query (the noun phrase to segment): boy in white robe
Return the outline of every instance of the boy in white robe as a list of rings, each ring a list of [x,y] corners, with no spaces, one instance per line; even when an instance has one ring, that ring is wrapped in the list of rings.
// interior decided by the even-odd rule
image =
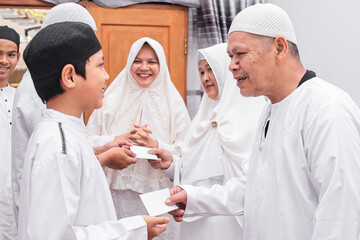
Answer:
[[[36,92],[32,79],[28,70],[24,75],[15,93],[13,108],[12,131],[12,153],[11,180],[14,203],[14,208],[16,223],[18,218],[18,209],[20,189],[20,184],[22,176],[22,171],[27,145],[31,135],[41,118],[41,110],[47,108]],[[41,28],[43,28],[55,23],[68,21],[81,22],[89,25],[95,31],[97,31],[96,23],[88,11],[81,5],[74,3],[65,3],[54,6],[47,14]],[[130,151],[117,147],[124,143],[120,141],[115,142],[110,138],[102,140],[106,143],[105,149],[101,147],[93,148],[102,166],[106,166],[115,169],[122,169],[137,161]],[[109,151],[104,151],[111,147],[113,148]]]
[[[100,44],[93,30],[86,24],[75,22],[64,22],[50,25],[39,32],[30,42],[24,52],[24,59],[29,69],[36,90],[42,101],[46,102],[47,109],[42,111],[42,121],[38,124],[31,137],[28,146],[25,159],[20,194],[18,239],[151,239],[165,230],[170,219],[145,216],[138,216],[125,219],[117,220],[114,207],[104,173],[89,143],[84,124],[81,118],[81,114],[85,109],[98,108],[102,106],[102,102],[105,84],[109,77],[103,66],[103,56]]]
[[[308,71],[302,65],[296,45],[296,36],[290,19],[282,9],[272,4],[258,4],[244,10],[235,17],[230,28],[227,51],[232,60],[229,67],[243,96],[252,96],[264,95],[270,98],[261,117],[251,158],[247,177],[230,179],[225,187],[217,185],[211,188],[198,188],[191,186],[177,186],[171,190],[172,196],[167,200],[168,204],[178,203],[183,209],[172,212],[176,220],[181,221],[183,216],[238,215],[244,214],[244,240],[300,240],[309,239],[316,240],[331,239],[335,240],[352,239],[360,239],[360,160],[360,110],[347,93],[317,77],[314,72]]]
[[[9,85],[9,79],[10,75],[13,71],[18,63],[20,56],[19,50],[20,38],[18,33],[13,29],[6,26],[0,26],[0,165],[1,163],[0,172],[0,239],[16,239],[16,228],[14,216],[12,209],[13,207],[11,185],[11,137],[12,111],[13,101],[15,93],[15,89]]]

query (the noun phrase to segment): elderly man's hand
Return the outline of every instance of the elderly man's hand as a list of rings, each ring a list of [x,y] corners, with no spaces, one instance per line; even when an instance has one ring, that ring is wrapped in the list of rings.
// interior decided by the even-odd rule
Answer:
[[[97,156],[101,165],[104,167],[105,166],[113,169],[120,170],[126,168],[130,165],[136,163],[136,154],[129,150],[129,149],[117,147],[114,147],[110,149]]]
[[[152,167],[156,169],[168,169],[172,163],[173,159],[172,155],[169,151],[164,149],[159,149],[155,148],[150,150],[149,149],[148,153],[158,155],[156,156],[160,159],[158,160],[148,160]]]
[[[175,221],[180,222],[183,220],[183,215],[185,214],[185,210],[187,201],[187,194],[185,190],[178,186],[176,186],[170,189],[170,194],[171,196],[167,199],[165,203],[168,205],[175,205],[179,207],[179,208],[168,213],[172,215]]]

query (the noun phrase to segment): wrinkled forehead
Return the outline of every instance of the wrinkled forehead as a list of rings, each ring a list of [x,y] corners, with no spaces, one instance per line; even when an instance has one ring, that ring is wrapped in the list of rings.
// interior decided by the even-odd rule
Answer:
[[[227,52],[229,53],[233,53],[239,50],[242,50],[247,49],[256,45],[260,43],[261,41],[261,36],[241,31],[235,31],[230,34],[229,33],[228,39]]]

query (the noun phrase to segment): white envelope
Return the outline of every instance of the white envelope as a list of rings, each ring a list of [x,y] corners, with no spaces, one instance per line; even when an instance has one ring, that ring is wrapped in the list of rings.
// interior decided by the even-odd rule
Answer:
[[[130,147],[130,150],[134,152],[136,155],[136,159],[146,159],[155,160],[159,160],[157,156],[154,154],[149,154],[148,151],[152,149],[151,148],[140,146],[136,146],[134,145]]]
[[[170,193],[168,188],[164,189],[163,189],[143,194],[140,195],[140,197],[145,206],[145,207],[148,212],[150,216],[158,216],[160,215],[176,209],[179,208],[175,205],[171,206],[166,205],[165,201],[170,197]]]

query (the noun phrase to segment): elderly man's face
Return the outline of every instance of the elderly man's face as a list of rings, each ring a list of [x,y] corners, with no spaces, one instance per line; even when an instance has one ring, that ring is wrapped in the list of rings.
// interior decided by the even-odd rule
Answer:
[[[233,77],[237,81],[237,85],[240,89],[241,94],[244,96],[252,96],[267,95],[271,91],[274,68],[276,63],[275,56],[275,51],[272,51],[272,47],[264,48],[261,38],[259,38],[253,34],[238,31],[230,33],[228,40],[228,45],[227,49],[228,53],[231,58],[231,62],[228,69],[233,73]]]

